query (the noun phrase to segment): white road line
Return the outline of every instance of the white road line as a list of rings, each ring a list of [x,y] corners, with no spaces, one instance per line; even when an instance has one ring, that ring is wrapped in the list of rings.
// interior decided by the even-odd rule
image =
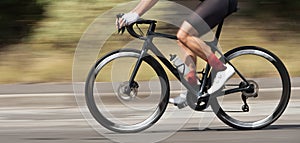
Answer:
[[[30,97],[58,97],[67,96],[67,97],[71,96],[75,96],[75,94],[73,93],[35,93],[31,94],[0,94],[0,98],[13,98]],[[266,88],[262,89],[259,89],[259,91],[264,92],[276,91],[280,91],[282,89],[280,88]],[[171,91],[171,94],[179,94],[183,92],[185,90],[175,90]],[[300,89],[300,87],[292,87],[291,90],[294,91],[299,91]],[[144,95],[149,94],[149,92],[139,92],[140,95]],[[115,95],[115,93],[102,93],[102,95]],[[82,95],[84,95],[83,92]]]
[[[74,93],[35,93],[31,94],[4,94],[0,95],[0,98],[8,98],[23,97],[54,97],[69,96],[74,96]]]

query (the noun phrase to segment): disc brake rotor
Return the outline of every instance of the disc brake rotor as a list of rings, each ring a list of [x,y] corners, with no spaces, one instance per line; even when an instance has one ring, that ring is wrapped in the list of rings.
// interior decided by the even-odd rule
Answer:
[[[130,89],[129,82],[127,81],[125,82],[124,82],[119,85],[117,94],[120,99],[126,101],[130,101],[132,100],[137,96],[138,92],[138,87],[139,87],[137,83],[135,81],[133,84],[131,88]]]

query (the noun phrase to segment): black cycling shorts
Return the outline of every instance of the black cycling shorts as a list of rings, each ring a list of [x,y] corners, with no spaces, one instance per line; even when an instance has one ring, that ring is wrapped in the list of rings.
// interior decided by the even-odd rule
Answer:
[[[237,10],[237,0],[204,0],[206,1],[200,3],[197,7],[193,14],[187,19],[187,22],[191,24],[197,31],[199,35],[196,36],[201,36],[208,32],[209,31],[217,25],[222,22],[223,19]]]

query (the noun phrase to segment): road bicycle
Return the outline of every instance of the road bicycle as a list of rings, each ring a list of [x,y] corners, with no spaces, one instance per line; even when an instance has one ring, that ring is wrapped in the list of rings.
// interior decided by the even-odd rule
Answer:
[[[197,87],[190,85],[184,77],[183,73],[179,72],[177,68],[170,62],[153,42],[153,38],[165,38],[173,40],[177,40],[177,36],[155,32],[157,21],[141,19],[125,28],[134,37],[144,41],[143,45],[140,50],[132,49],[122,49],[111,52],[99,59],[91,69],[86,80],[85,89],[86,102],[90,112],[97,122],[106,128],[112,131],[122,133],[133,133],[142,131],[150,127],[160,119],[167,107],[170,96],[170,85],[168,76],[165,71],[166,67],[185,88],[188,92],[187,97],[187,105],[196,111],[202,111],[206,109],[210,106],[212,110],[221,121],[234,128],[243,130],[260,129],[267,127],[278,119],[287,107],[289,101],[291,90],[290,78],[287,69],[279,58],[268,50],[254,46],[242,46],[231,50],[222,55],[222,59],[227,63],[233,66],[235,70],[235,75],[225,83],[224,88],[212,95],[208,95],[207,91],[211,85],[213,77],[213,69],[207,64],[203,71],[197,73],[199,77]],[[222,54],[217,48],[217,42],[221,33],[223,22],[220,23],[217,28],[214,41],[206,42],[214,51]],[[146,35],[137,34],[135,26],[141,25],[148,26]]]

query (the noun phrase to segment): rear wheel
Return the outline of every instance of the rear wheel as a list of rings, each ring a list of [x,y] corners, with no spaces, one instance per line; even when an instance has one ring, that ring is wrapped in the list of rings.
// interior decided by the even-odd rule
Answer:
[[[258,47],[247,46],[234,49],[225,54],[225,55],[235,67],[246,79],[250,85],[251,88],[247,91],[239,92],[215,98],[212,99],[211,105],[218,118],[228,125],[238,129],[260,129],[269,125],[278,119],[282,114],[286,108],[289,101],[291,87],[289,75],[284,65],[277,56],[266,50]],[[245,87],[248,85],[235,74],[225,85],[225,90],[241,87]]]

